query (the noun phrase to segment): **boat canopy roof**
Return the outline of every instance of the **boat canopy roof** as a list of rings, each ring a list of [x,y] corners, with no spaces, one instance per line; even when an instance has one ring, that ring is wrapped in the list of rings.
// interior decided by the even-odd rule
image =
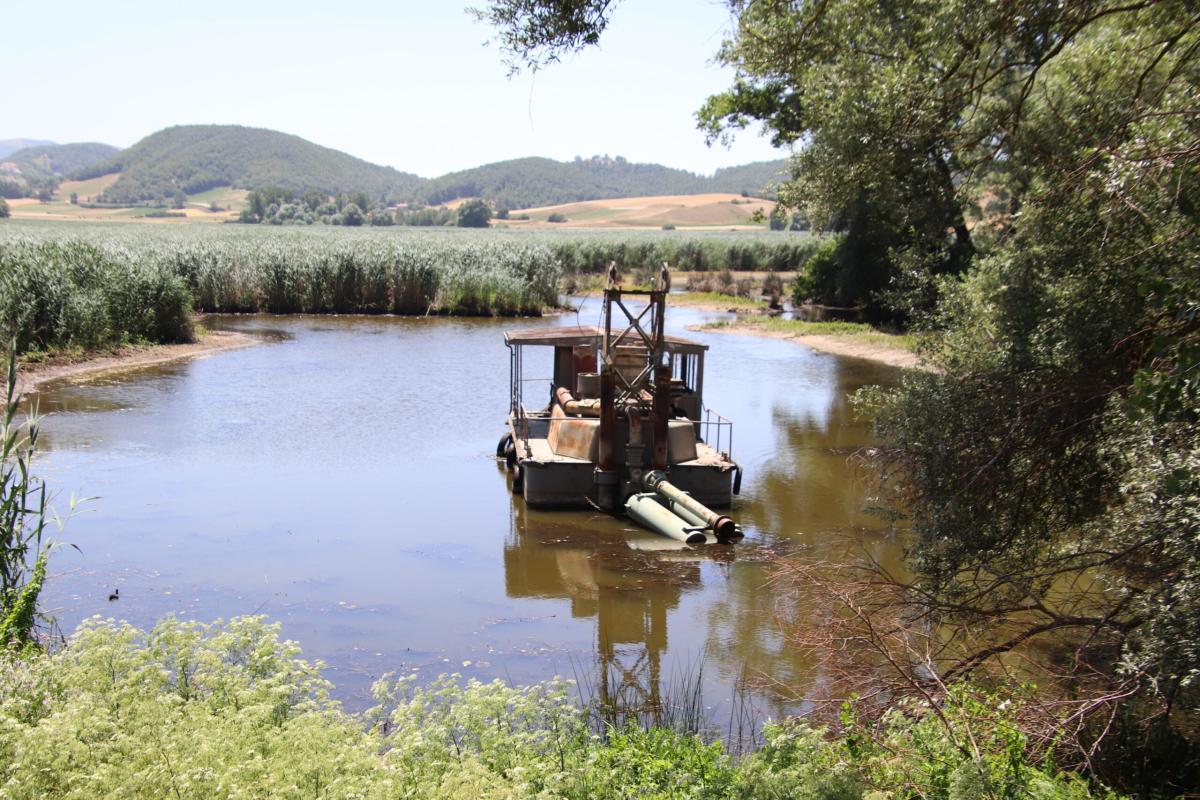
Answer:
[[[504,332],[506,345],[537,345],[561,347],[586,345],[599,346],[602,331],[598,328],[590,326],[557,326],[553,327],[523,328]],[[708,345],[681,337],[664,335],[665,350],[670,353],[698,354],[708,350]]]

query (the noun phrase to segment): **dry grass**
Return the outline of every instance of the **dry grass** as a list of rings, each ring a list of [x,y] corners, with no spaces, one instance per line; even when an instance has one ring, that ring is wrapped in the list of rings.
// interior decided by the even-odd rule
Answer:
[[[81,200],[90,197],[95,198],[113,185],[120,176],[119,172],[81,181],[63,181],[55,194],[56,199],[67,201],[72,192],[76,193]]]
[[[761,228],[748,222],[755,209],[768,216],[775,205],[773,201],[748,198],[733,194],[711,193],[706,194],[614,198],[515,210],[512,215],[529,214],[530,221],[507,220],[511,227],[554,228],[571,227],[594,228],[659,228],[668,224],[684,229],[713,227],[736,228]],[[549,223],[545,220],[552,212],[566,217],[566,223]]]

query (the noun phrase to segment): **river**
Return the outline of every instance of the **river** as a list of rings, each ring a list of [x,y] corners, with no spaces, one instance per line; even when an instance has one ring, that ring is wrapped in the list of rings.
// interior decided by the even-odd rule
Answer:
[[[284,636],[299,641],[307,658],[322,660],[348,707],[366,706],[370,682],[387,672],[430,677],[445,672],[524,683],[563,674],[595,687],[600,673],[618,690],[651,695],[699,679],[715,723],[730,716],[734,684],[740,675],[767,675],[789,691],[753,690],[757,717],[797,711],[794,697],[818,677],[779,633],[767,567],[774,554],[799,549],[842,558],[848,541],[887,563],[899,558],[898,546],[881,522],[863,512],[869,501],[850,454],[871,441],[868,427],[853,417],[847,396],[862,385],[894,383],[900,372],[871,362],[816,353],[791,342],[683,330],[720,314],[674,307],[667,330],[709,343],[704,395],[709,406],[734,420],[733,454],[746,473],[733,513],[748,535],[743,543],[691,551],[646,550],[667,541],[600,513],[526,511],[493,453],[505,419],[509,375],[502,331],[547,320],[345,317],[213,317],[206,325],[259,335],[263,345],[77,384],[47,385],[36,398],[47,417],[38,469],[56,493],[54,506],[66,515],[70,496],[87,497],[57,538],[78,548],[59,547],[54,555],[44,604],[67,633],[90,615],[114,616],[145,627],[167,614],[202,620],[259,613],[282,623]],[[560,324],[595,323],[600,307],[593,299]]]

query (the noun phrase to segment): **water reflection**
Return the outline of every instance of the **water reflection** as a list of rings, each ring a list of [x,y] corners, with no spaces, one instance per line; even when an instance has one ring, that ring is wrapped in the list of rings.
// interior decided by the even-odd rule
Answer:
[[[640,706],[659,707],[663,696],[662,664],[669,645],[668,618],[686,596],[702,587],[701,563],[728,565],[736,559],[737,549],[731,546],[692,547],[635,529],[616,530],[607,515],[567,521],[562,514],[533,510],[517,500],[512,529],[504,553],[506,591],[510,597],[564,598],[569,601],[571,617],[595,620],[595,683],[599,701],[605,705],[633,700]]]
[[[610,676],[596,687],[658,699],[679,670],[702,662],[706,695],[717,719],[727,712],[731,685],[749,668],[778,680],[778,690],[763,690],[765,714],[793,710],[792,696],[821,678],[784,640],[775,619],[780,610],[765,567],[775,552],[800,547],[831,553],[836,539],[895,560],[898,550],[878,521],[861,512],[868,501],[848,454],[870,441],[870,431],[853,415],[845,396],[862,385],[895,380],[896,370],[808,351],[795,343],[682,330],[713,315],[673,308],[669,329],[710,343],[705,386],[708,403],[735,421],[734,455],[745,467],[743,494],[733,509],[749,535],[737,546],[662,551],[672,544],[593,512],[530,512],[509,490],[505,474],[492,457],[507,407],[508,373],[502,330],[547,320],[220,317],[209,324],[262,335],[269,344],[84,384],[51,386],[40,395],[48,448],[40,467],[63,501],[69,493],[101,496],[88,513],[71,521],[63,537],[83,550],[59,549],[45,597],[66,631],[91,614],[117,615],[144,627],[167,613],[203,619],[264,612],[302,643],[308,656],[326,661],[343,697],[361,704],[372,679],[387,671],[448,672],[523,682],[590,671]],[[122,600],[109,604],[106,596],[119,585]]]

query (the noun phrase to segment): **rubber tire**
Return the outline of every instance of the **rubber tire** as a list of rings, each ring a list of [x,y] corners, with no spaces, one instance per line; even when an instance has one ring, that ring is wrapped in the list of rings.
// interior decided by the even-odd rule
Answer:
[[[520,465],[516,464],[513,468],[512,487],[512,492],[515,494],[519,494],[523,493],[523,488],[524,480],[523,471]]]

